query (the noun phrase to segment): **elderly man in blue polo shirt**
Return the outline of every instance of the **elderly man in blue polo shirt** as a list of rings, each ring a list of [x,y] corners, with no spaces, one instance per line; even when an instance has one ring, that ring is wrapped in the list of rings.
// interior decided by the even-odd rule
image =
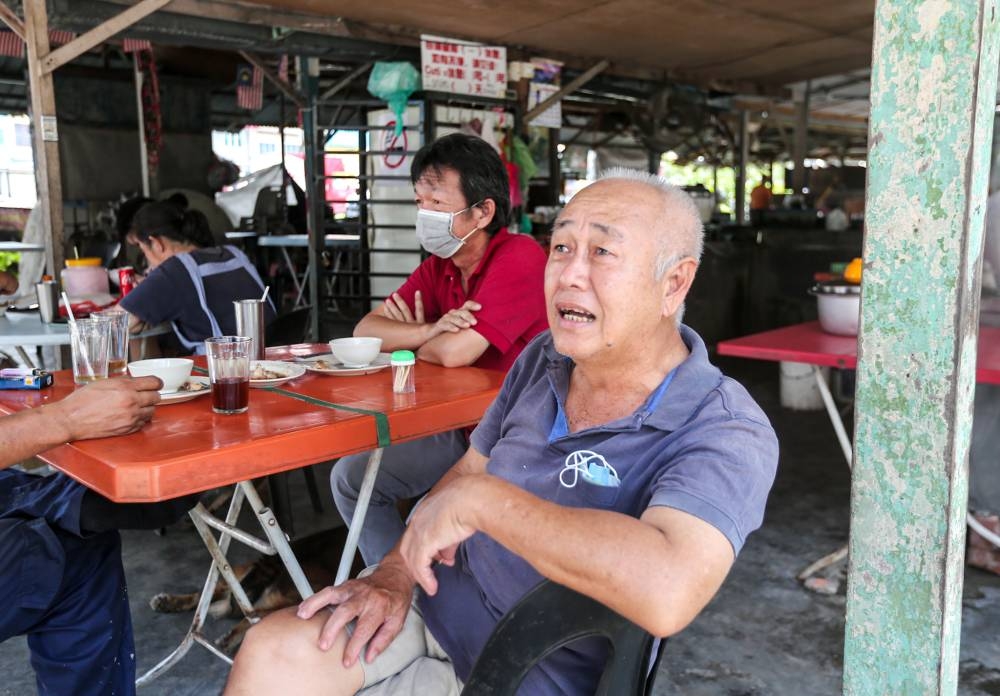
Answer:
[[[750,532],[759,527],[777,463],[778,445],[769,421],[745,390],[709,363],[703,340],[678,320],[702,251],[702,230],[697,210],[688,195],[655,176],[619,169],[577,194],[556,220],[545,275],[545,294],[550,331],[540,334],[514,363],[494,404],[472,435],[470,448],[416,509],[402,541],[369,576],[322,590],[292,611],[272,615],[252,629],[235,663],[226,693],[369,694],[458,694],[495,623],[543,576],[599,600],[659,637],[681,631],[716,593]],[[526,694],[592,694],[603,666],[604,649],[596,642],[581,642],[552,654],[529,674],[520,691]]]

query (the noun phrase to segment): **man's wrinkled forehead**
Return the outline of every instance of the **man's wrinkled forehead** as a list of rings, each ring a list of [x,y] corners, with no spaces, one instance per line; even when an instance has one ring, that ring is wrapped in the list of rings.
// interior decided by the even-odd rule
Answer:
[[[620,227],[610,222],[604,222],[600,217],[590,216],[579,213],[576,215],[567,207],[557,218],[553,226],[553,231],[570,230],[578,227],[582,224],[588,228],[617,241],[625,241],[625,235]]]

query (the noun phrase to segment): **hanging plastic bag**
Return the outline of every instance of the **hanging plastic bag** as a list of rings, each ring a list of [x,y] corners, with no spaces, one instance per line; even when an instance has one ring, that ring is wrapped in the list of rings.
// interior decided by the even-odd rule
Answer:
[[[407,62],[376,62],[371,72],[367,87],[370,94],[387,102],[389,107],[396,115],[395,136],[398,137],[403,132],[405,111],[409,96],[420,88],[421,84],[419,73],[413,65]]]
[[[519,136],[514,136],[511,141],[511,161],[516,164],[519,170],[522,194],[526,193],[530,181],[538,171],[538,167],[532,157],[529,146]]]

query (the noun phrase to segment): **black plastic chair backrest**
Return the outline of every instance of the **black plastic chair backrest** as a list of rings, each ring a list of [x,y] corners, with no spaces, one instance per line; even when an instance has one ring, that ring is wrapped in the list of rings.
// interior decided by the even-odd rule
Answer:
[[[265,329],[265,344],[269,346],[289,345],[303,342],[306,336],[311,308],[300,308],[279,316]]]
[[[501,618],[476,662],[462,692],[462,696],[514,696],[530,669],[552,652],[578,639],[595,636],[605,637],[610,643],[609,656],[595,696],[643,696],[647,691],[646,687],[649,658],[654,638],[644,630],[599,602],[558,584],[545,580],[525,595],[517,605]]]

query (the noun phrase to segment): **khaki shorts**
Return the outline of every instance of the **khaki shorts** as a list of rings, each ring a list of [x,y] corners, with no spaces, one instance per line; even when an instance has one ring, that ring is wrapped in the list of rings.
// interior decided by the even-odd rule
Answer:
[[[414,601],[410,608],[401,631],[383,653],[377,656],[371,663],[361,662],[364,675],[364,685],[359,694],[366,696],[459,696],[463,686],[455,673],[452,662],[427,628],[421,614]]]

